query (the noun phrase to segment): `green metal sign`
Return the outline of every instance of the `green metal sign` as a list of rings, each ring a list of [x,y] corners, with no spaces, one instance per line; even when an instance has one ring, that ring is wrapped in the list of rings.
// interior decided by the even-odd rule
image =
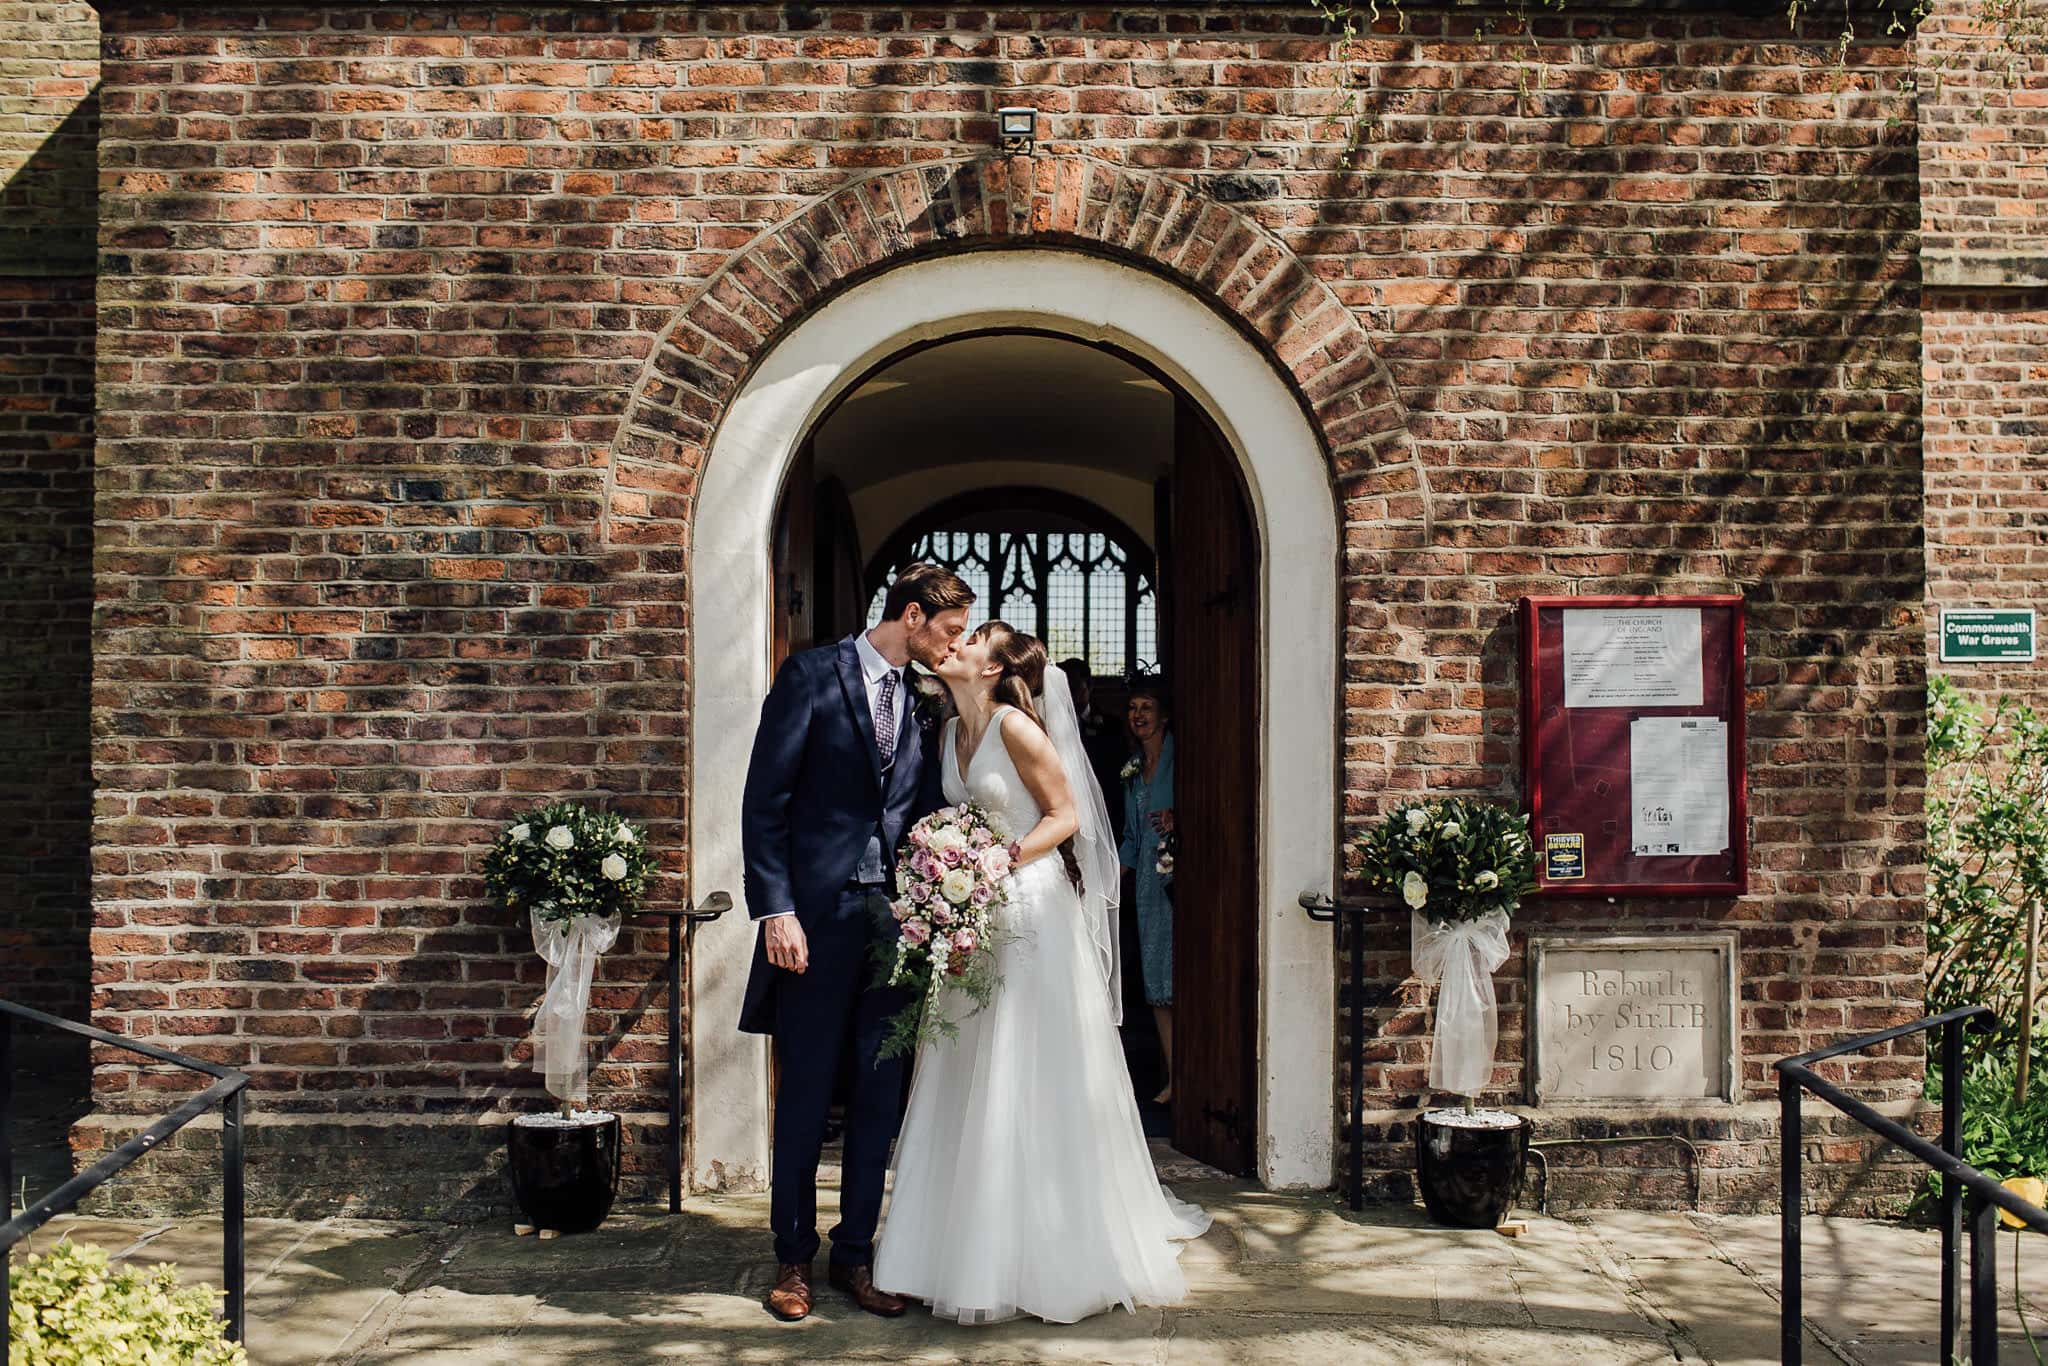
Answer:
[[[2031,609],[1943,609],[1940,615],[1940,660],[1944,662],[2030,662],[2036,659],[2035,612]]]

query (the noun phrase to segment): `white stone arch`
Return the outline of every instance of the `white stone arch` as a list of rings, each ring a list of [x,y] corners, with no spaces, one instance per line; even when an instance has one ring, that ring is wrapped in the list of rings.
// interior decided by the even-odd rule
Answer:
[[[1266,356],[1193,293],[1156,275],[1077,251],[1039,248],[978,251],[912,261],[837,294],[767,351],[725,413],[706,458],[690,529],[690,884],[697,895],[730,889],[741,911],[700,930],[691,950],[689,1172],[700,1189],[765,1186],[769,1151],[766,1040],[735,1030],[755,932],[743,909],[739,813],[744,771],[770,676],[771,542],[778,492],[805,436],[848,386],[901,349],[961,333],[1026,328],[1114,346],[1148,361],[1206,411],[1239,459],[1261,547],[1261,732],[1257,1057],[1259,1178],[1269,1187],[1323,1187],[1333,1179],[1333,944],[1328,927],[1310,922],[1296,903],[1303,888],[1328,888],[1334,872],[1339,808],[1339,523],[1327,462],[1300,402]]]

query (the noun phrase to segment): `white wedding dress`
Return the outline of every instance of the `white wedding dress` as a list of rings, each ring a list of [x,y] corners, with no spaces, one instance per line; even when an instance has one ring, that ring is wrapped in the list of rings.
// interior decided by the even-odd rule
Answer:
[[[995,954],[1000,981],[991,1005],[977,1013],[958,992],[943,997],[959,1035],[923,1045],[917,1054],[908,1109],[895,1150],[893,1191],[877,1245],[873,1277],[879,1288],[927,1301],[935,1315],[968,1323],[992,1323],[1022,1314],[1068,1324],[1115,1306],[1170,1305],[1186,1297],[1179,1245],[1206,1232],[1210,1216],[1166,1192],[1156,1177],[1118,1036],[1100,959],[1082,920],[1082,905],[1056,852],[1028,863],[1015,874]],[[1000,738],[1003,725],[1031,725],[1029,717],[1000,708],[962,776],[951,722],[943,732],[944,793],[949,802],[977,800],[1014,839],[1029,832],[1041,815]]]

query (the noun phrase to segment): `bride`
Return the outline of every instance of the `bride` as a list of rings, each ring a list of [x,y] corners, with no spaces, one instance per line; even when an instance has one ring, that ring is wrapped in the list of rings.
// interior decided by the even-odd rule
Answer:
[[[977,801],[1021,848],[1022,860],[999,920],[995,1000],[976,1014],[957,992],[940,997],[959,1033],[919,1047],[908,1109],[895,1150],[893,1195],[875,1255],[874,1281],[881,1289],[927,1301],[937,1316],[990,1324],[1023,1313],[1051,1322],[1072,1323],[1113,1306],[1168,1305],[1186,1297],[1178,1244],[1206,1232],[1210,1217],[1167,1193],[1156,1178],[1117,1034],[1121,994],[1117,960],[1118,859],[1103,800],[1088,765],[1065,676],[1048,666],[1043,643],[1000,622],[982,625],[939,670],[959,712],[943,731],[941,764],[947,802]]]

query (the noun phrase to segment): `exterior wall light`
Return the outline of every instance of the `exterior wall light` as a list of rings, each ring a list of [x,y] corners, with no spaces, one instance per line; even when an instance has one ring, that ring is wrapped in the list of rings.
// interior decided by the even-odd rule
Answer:
[[[1032,107],[1010,106],[998,109],[997,115],[1000,144],[1003,151],[1010,154],[1030,155],[1035,150],[1037,111]]]

